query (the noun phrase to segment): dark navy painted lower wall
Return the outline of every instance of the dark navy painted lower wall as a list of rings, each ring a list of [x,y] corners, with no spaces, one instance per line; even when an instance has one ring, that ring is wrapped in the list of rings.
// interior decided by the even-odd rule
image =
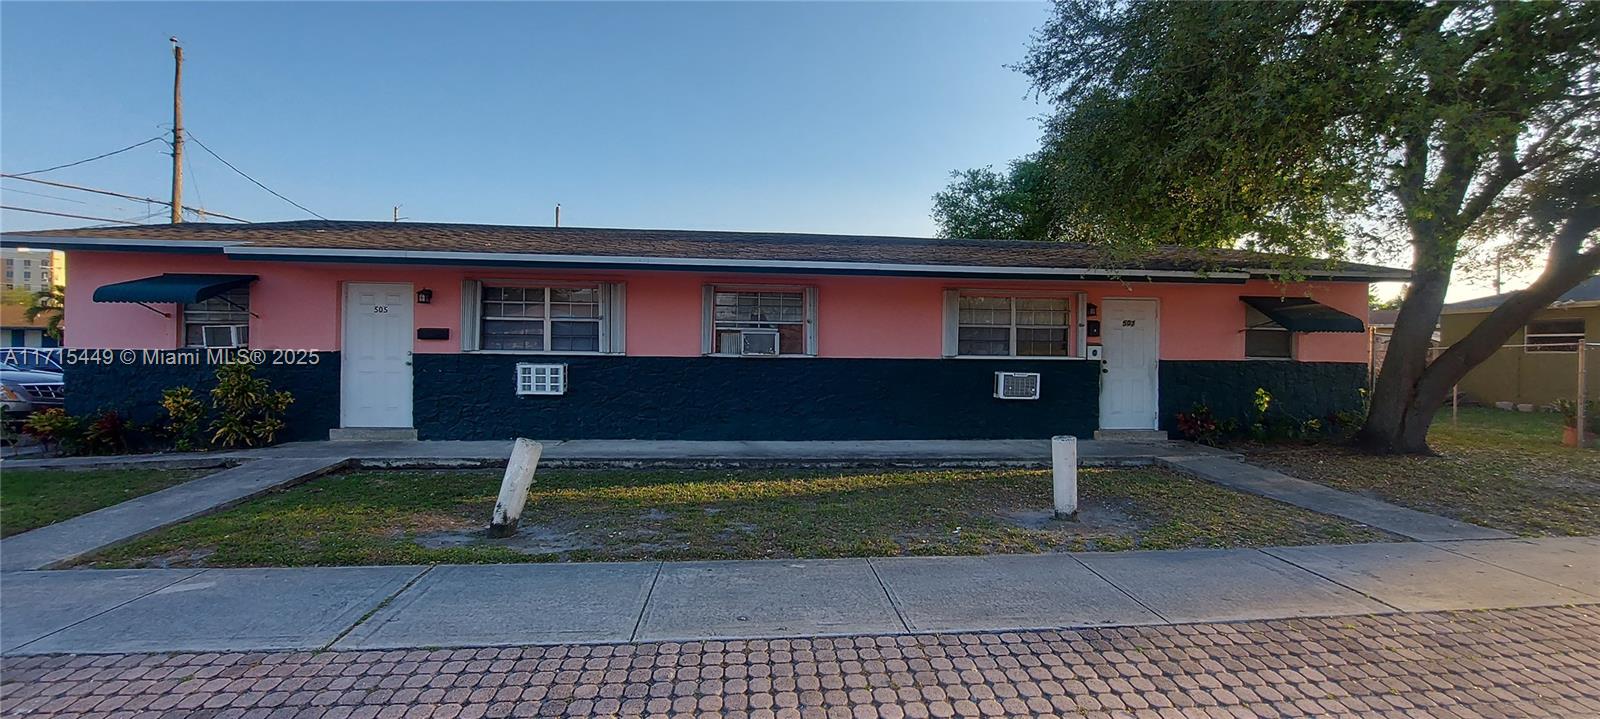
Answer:
[[[540,357],[482,354],[421,354],[414,356],[414,420],[422,439],[588,438],[719,440],[979,439],[1040,438],[1062,433],[1089,438],[1098,426],[1099,362],[1086,361],[672,358],[658,357]],[[1365,364],[1241,361],[1161,361],[1160,370],[1161,427],[1172,431],[1176,415],[1203,401],[1220,417],[1249,418],[1256,388],[1263,387],[1273,394],[1276,409],[1290,416],[1324,418],[1339,410],[1359,407]],[[214,366],[110,362],[67,365],[67,411],[80,415],[112,407],[142,423],[158,417],[162,389],[188,384],[204,395],[214,386]],[[295,395],[283,440],[324,440],[339,423],[339,353],[322,352],[316,365],[260,365],[257,373]],[[516,396],[513,366],[526,361],[559,362],[570,366],[569,390],[564,396]],[[999,400],[991,397],[995,371],[1039,372],[1042,376],[1040,401]]]
[[[1258,387],[1266,389],[1273,397],[1273,413],[1303,419],[1326,419],[1338,411],[1355,409],[1361,406],[1360,390],[1366,385],[1367,365],[1357,363],[1271,361],[1161,361],[1160,366],[1160,403],[1162,428],[1174,432],[1177,413],[1191,411],[1197,403],[1207,404],[1217,418],[1234,418],[1243,425],[1254,413],[1255,393]]]
[[[148,422],[162,415],[159,403],[163,389],[186,385],[193,387],[201,400],[209,405],[209,392],[215,385],[216,366],[202,362],[195,364],[147,363],[141,350],[126,350],[103,354],[75,351],[64,366],[67,411],[75,415],[87,415],[103,409],[115,409],[136,422]],[[319,352],[316,365],[259,363],[256,374],[269,380],[275,390],[288,390],[296,398],[286,414],[286,431],[279,436],[280,441],[327,440],[329,429],[339,426],[339,399],[340,365],[338,352]],[[110,361],[74,361],[88,358]],[[185,355],[193,355],[193,351],[180,351]]]
[[[798,358],[794,359],[627,357],[556,357],[533,360],[568,364],[571,376],[565,396],[517,396],[514,392],[514,366],[531,358],[511,355],[453,354],[415,356],[415,420],[422,439],[587,438],[715,440],[813,440],[986,438],[1040,438],[1058,434],[1090,435],[1096,427],[1098,408],[1098,363],[1083,361],[1015,361]],[[1041,400],[995,400],[992,380],[996,370],[1041,372]]]

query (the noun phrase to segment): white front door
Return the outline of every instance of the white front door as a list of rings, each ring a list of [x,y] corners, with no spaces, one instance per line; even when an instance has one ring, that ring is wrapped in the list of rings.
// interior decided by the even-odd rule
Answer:
[[[412,426],[412,357],[413,310],[411,285],[390,283],[347,283],[344,290],[341,401],[341,426],[346,427],[393,427],[408,428]]]
[[[1099,424],[1101,429],[1156,429],[1158,425],[1158,410],[1159,304],[1155,299],[1106,299],[1101,302],[1103,367]]]

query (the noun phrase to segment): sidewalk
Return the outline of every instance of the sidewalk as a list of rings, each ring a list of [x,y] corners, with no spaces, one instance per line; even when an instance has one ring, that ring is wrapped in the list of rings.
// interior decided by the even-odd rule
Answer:
[[[1217,550],[871,559],[181,570],[30,571],[0,574],[0,651],[10,654],[411,648],[1009,630],[1271,619],[1277,618],[1600,603],[1600,537]]]

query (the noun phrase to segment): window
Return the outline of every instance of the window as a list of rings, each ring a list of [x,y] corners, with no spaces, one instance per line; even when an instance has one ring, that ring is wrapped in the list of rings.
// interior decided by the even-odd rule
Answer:
[[[601,291],[599,286],[543,287],[485,286],[482,291],[482,313],[481,348],[489,350],[509,350],[535,352],[600,352],[601,318]]]
[[[1246,359],[1293,359],[1293,336],[1289,331],[1254,308],[1246,306],[1245,355]]]
[[[496,351],[520,353],[621,353],[623,349],[623,286],[610,283],[562,284],[525,283],[508,280],[468,280],[462,284],[462,351]]]
[[[703,348],[706,354],[748,356],[815,355],[815,334],[812,330],[815,312],[815,291],[810,289],[766,288],[708,288],[708,336]]]
[[[189,347],[248,347],[249,323],[249,288],[238,288],[197,303],[183,305],[182,312],[184,346]]]
[[[1585,329],[1584,320],[1580,318],[1571,319],[1539,320],[1529,322],[1525,330],[1525,352],[1577,352],[1579,345],[1585,341]]]
[[[563,364],[538,364],[518,363],[516,367],[516,394],[521,395],[560,395],[565,393],[567,372],[567,366]]]
[[[956,355],[963,356],[1034,357],[1074,357],[1075,316],[1073,300],[1069,297],[962,293],[956,298],[955,319]]]

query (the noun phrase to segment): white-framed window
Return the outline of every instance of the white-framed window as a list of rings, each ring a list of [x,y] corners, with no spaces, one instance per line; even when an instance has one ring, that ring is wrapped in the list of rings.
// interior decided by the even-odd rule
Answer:
[[[566,392],[568,372],[566,364],[547,364],[517,363],[516,368],[516,395],[562,395]]]
[[[623,352],[623,285],[611,283],[566,283],[487,279],[465,281],[462,294],[462,351],[483,351],[532,354],[586,354]]]
[[[816,288],[765,286],[707,286],[704,291],[704,308],[702,350],[704,354],[724,356],[808,356],[817,354],[816,324],[817,304]]]
[[[1294,359],[1294,339],[1292,333],[1253,307],[1246,306],[1245,351],[1245,359]]]
[[[249,346],[249,287],[240,287],[197,303],[184,304],[181,311],[184,347],[228,348]]]
[[[1041,293],[974,290],[947,290],[945,356],[1009,358],[1081,358],[1084,343],[1081,333],[1083,324],[1079,316],[1083,305],[1082,293]]]
[[[1531,353],[1576,353],[1579,347],[1586,339],[1584,319],[1580,318],[1567,318],[1565,319],[1535,320],[1528,323],[1525,329],[1525,351]]]

